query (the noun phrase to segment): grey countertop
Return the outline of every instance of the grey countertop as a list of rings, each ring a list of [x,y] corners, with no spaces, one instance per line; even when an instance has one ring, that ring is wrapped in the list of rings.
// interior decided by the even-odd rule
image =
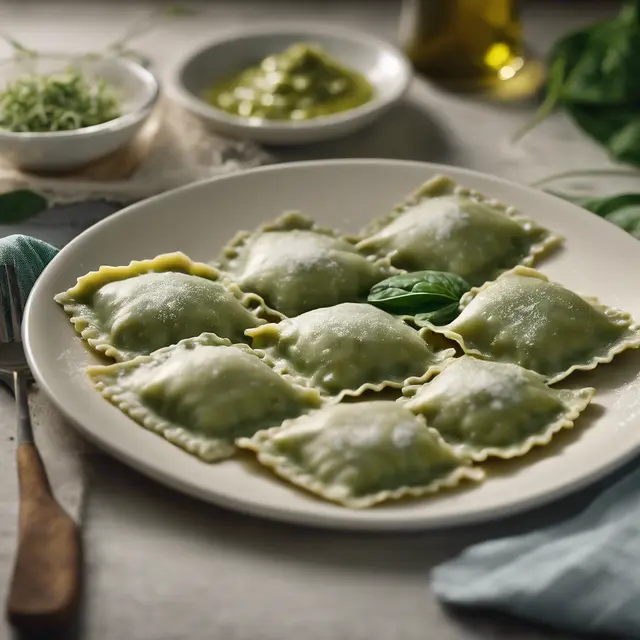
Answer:
[[[241,516],[187,498],[152,482],[80,441],[79,452],[63,460],[47,459],[50,474],[61,477],[76,465],[90,478],[83,505],[86,554],[85,600],[76,636],[93,640],[418,640],[554,639],[575,637],[486,613],[443,610],[429,590],[429,568],[475,541],[530,529],[577,511],[593,494],[596,488],[516,518],[476,527],[409,535],[347,534],[292,527]],[[559,170],[609,166],[604,153],[587,140],[559,113],[517,147],[509,143],[509,133],[532,115],[534,103],[498,106],[441,92],[416,79],[406,102],[372,129],[347,140],[306,149],[279,151],[279,160],[325,157],[389,157],[435,161],[460,165],[527,182]],[[394,40],[400,3],[365,1],[210,1],[208,19],[185,20],[174,30],[165,29],[140,40],[139,47],[151,56],[162,70],[168,70],[186,47],[195,47],[225,29],[264,20],[311,19],[357,27]],[[155,3],[4,0],[0,7],[0,25],[27,43],[45,42],[40,48],[86,50],[110,39],[136,15]],[[0,592],[3,597],[14,553],[17,509],[12,407],[9,396],[0,390]],[[564,30],[615,12],[617,3],[601,0],[594,2],[530,2],[525,13],[527,40],[541,52]],[[48,437],[77,438],[42,397],[35,397],[41,443],[46,454]],[[48,227],[0,227],[0,233],[31,232],[53,242],[64,240],[53,221]],[[0,637],[9,637],[9,629],[1,623]],[[61,492],[74,490],[61,482]]]

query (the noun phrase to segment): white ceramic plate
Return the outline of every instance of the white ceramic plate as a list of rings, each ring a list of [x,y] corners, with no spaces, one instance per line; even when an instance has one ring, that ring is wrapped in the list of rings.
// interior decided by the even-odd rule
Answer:
[[[79,276],[102,265],[117,265],[179,249],[195,260],[209,260],[238,229],[249,229],[287,209],[300,209],[316,217],[322,223],[354,232],[372,217],[384,213],[427,178],[443,172],[469,186],[519,207],[522,211],[566,237],[566,248],[540,267],[548,276],[581,293],[597,295],[607,304],[621,307],[640,317],[640,298],[637,294],[636,276],[640,271],[640,243],[598,217],[544,193],[475,172],[435,165],[408,162],[347,160],[291,164],[258,169],[193,185],[147,200],[114,215],[83,233],[60,252],[38,281],[27,306],[24,333],[28,356],[35,378],[54,403],[90,439],[131,466],[176,489],[232,509],[286,521],[348,529],[418,529],[490,519],[537,505],[583,486],[615,468],[640,450],[640,352],[627,353],[589,373],[570,376],[570,384],[598,388],[595,404],[580,419],[574,431],[560,434],[554,444],[517,462],[498,462],[485,483],[462,491],[355,512],[326,503],[280,481],[255,465],[232,459],[217,465],[206,465],[128,419],[92,389],[84,369],[94,359],[75,334],[63,310],[52,300],[54,294],[71,286]]]
[[[332,25],[311,25],[306,24],[281,26],[277,25],[264,25],[230,34],[189,55],[178,66],[168,86],[172,96],[186,109],[216,130],[227,135],[245,138],[272,145],[297,145],[343,137],[371,123],[402,98],[408,87],[412,74],[410,63],[398,50],[386,42],[364,33]],[[372,100],[361,106],[338,113],[302,121],[283,121],[241,117],[229,114],[207,103],[202,96],[218,80],[228,77],[258,63],[267,56],[280,52],[296,42],[312,42],[318,44],[329,54],[346,66],[363,74],[374,88],[375,94]]]

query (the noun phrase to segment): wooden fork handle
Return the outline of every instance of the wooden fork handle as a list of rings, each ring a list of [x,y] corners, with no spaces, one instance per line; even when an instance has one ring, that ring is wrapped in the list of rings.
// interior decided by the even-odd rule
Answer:
[[[81,555],[79,531],[75,523],[56,501],[52,494],[45,470],[39,454],[33,443],[18,444],[17,459],[20,494],[19,523],[19,541],[7,606],[7,618],[18,629],[31,632],[50,631],[63,628],[71,621],[79,599]]]

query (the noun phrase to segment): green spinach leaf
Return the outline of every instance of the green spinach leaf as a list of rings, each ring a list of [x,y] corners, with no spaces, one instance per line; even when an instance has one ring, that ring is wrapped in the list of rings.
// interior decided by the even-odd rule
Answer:
[[[628,193],[611,196],[599,197],[570,196],[557,192],[549,191],[549,193],[570,201],[600,216],[631,234],[640,240],[640,193]]]
[[[640,238],[640,193],[629,193],[608,197],[598,198],[594,198],[587,202],[585,208],[613,223],[637,238]]]
[[[592,198],[583,206],[593,212],[601,216],[606,217],[614,213],[631,208],[635,208],[640,209],[640,193],[629,193],[614,196],[597,198]]]
[[[625,206],[605,216],[605,219],[620,227],[638,239],[640,239],[640,204]]]
[[[578,104],[566,104],[565,109],[577,125],[588,135],[607,148],[611,157],[618,161],[636,165],[640,165],[640,102],[638,107],[602,107]],[[640,57],[640,48],[638,53]]]
[[[451,273],[432,271],[420,271],[401,275],[393,276],[373,286],[368,296],[368,302],[382,309],[392,313],[413,315],[435,311],[453,303],[457,304],[461,296],[470,289],[470,285],[461,277]]]
[[[546,97],[532,121],[516,134],[516,138],[520,138],[543,120],[558,106],[564,108],[580,128],[607,149],[611,157],[618,161],[640,165],[640,46],[640,0],[627,0],[616,18],[593,25],[566,35],[553,47],[549,59],[549,70],[546,91]]]
[[[568,71],[566,82],[562,92],[562,99],[567,102],[576,102],[585,104],[612,105],[624,104],[640,100],[640,87],[637,81],[640,65],[637,54],[640,49],[640,25],[638,13],[639,6],[637,1],[626,3],[615,19],[599,23],[582,31],[583,39],[581,45],[575,38],[571,44],[576,56],[574,63]]]
[[[17,223],[32,217],[44,211],[48,208],[48,201],[41,195],[28,189],[21,189],[0,194],[0,224],[8,224]]]

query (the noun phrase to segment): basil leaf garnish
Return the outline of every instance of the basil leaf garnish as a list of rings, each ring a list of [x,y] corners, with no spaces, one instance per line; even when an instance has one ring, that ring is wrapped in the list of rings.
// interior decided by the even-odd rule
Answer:
[[[378,283],[372,287],[367,299],[369,303],[391,313],[412,315],[433,312],[453,304],[457,305],[460,297],[470,289],[470,285],[461,277],[453,273],[433,271],[420,271],[391,277]]]

